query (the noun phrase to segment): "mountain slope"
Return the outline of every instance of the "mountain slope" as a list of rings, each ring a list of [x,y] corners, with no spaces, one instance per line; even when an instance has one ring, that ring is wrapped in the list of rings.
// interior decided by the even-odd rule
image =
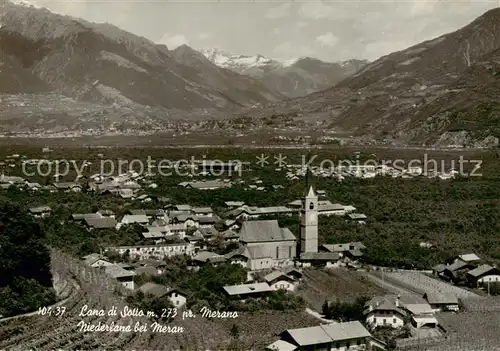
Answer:
[[[456,31],[380,58],[331,88],[305,97],[277,104],[267,111],[255,111],[254,115],[267,116],[277,113],[292,116],[303,114],[329,114],[329,124],[324,127],[361,136],[368,136],[379,138],[394,137],[406,143],[433,143],[440,142],[441,134],[474,124],[480,126],[482,131],[475,130],[475,135],[482,137],[495,130],[493,126],[480,123],[457,124],[446,121],[436,126],[429,122],[434,119],[443,111],[452,110],[457,106],[465,108],[474,101],[471,96],[486,102],[490,101],[487,88],[482,88],[484,75],[474,76],[474,72],[492,64],[496,59],[496,50],[500,49],[500,7],[487,12],[466,26]],[[498,83],[493,76],[489,76],[491,89]],[[478,119],[480,114],[470,113],[471,118]]]
[[[328,63],[317,59],[309,58],[303,58],[298,60],[291,65],[271,70],[262,75],[261,80],[270,90],[279,92],[291,98],[303,96],[319,91],[323,90],[339,82],[353,74],[369,62],[358,60],[352,60],[341,63]]]
[[[204,109],[223,109],[252,105],[280,98],[268,92],[259,93],[254,80],[217,67],[207,60],[202,63],[204,72],[208,74],[205,78],[210,81],[217,79],[221,83],[216,87],[206,83],[199,77],[200,67],[194,68],[175,59],[167,48],[108,24],[95,24],[65,16],[54,14],[47,10],[17,5],[6,2],[0,11],[0,22],[3,23],[2,33],[11,32],[18,34],[27,40],[43,44],[44,49],[43,54],[26,67],[34,75],[53,88],[57,92],[77,99],[99,103],[113,103],[122,106],[147,106],[181,110]],[[18,51],[12,57],[19,61],[25,61],[26,54]],[[234,85],[238,95],[230,96]],[[210,77],[213,72],[217,77]]]
[[[287,62],[282,62],[278,60],[267,58],[261,55],[252,56],[238,55],[215,49],[200,50],[200,52],[212,62],[217,65],[251,77],[259,79],[269,90],[277,92],[291,98],[303,96],[325,89],[339,82],[345,78],[353,74],[368,63],[366,60],[351,60],[343,62],[333,63],[326,62],[316,59],[307,57]]]

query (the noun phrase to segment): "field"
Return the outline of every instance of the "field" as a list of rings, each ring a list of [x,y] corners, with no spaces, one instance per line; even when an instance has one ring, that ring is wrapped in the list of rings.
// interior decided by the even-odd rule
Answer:
[[[336,269],[317,270],[309,269],[305,269],[303,281],[299,287],[298,292],[311,307],[320,312],[323,304],[325,300],[339,300],[343,302],[351,302],[358,297],[365,296],[370,297],[387,293],[387,291],[379,287],[360,274],[341,268]]]
[[[470,298],[479,297],[477,294],[461,288],[436,279],[430,277],[418,272],[412,272],[407,271],[403,272],[395,272],[385,273],[386,280],[391,280],[396,283],[413,291],[418,294],[422,294],[426,292],[431,293],[437,293],[452,294],[460,298]]]

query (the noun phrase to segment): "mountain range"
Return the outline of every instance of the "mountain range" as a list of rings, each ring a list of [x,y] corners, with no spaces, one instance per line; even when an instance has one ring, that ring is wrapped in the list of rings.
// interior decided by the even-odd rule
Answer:
[[[500,134],[500,97],[498,93],[500,85],[500,7],[487,12],[464,27],[452,32],[380,58],[334,86],[308,96],[278,103],[267,109],[249,112],[245,116],[264,118],[275,116],[323,116],[324,124],[322,128],[359,136],[398,141],[405,144],[471,146],[497,145]]]
[[[351,60],[340,62],[325,62],[314,58],[306,57],[284,61],[268,58],[261,55],[250,56],[233,54],[223,51],[215,49],[209,49],[207,50],[200,50],[209,60],[218,66],[229,69],[238,73],[252,77],[261,81],[269,90],[277,92],[291,98],[299,97],[323,90],[337,83],[355,73],[369,62],[365,60]]]
[[[463,28],[382,57],[371,63],[359,60],[329,63],[312,58],[302,58],[287,62],[256,56],[234,55],[215,50],[198,51],[184,45],[173,50],[109,24],[97,24],[36,8],[0,1],[0,131],[109,130],[163,130],[176,120],[216,119],[225,127],[240,123],[242,117],[255,121],[252,127],[272,118],[274,126],[291,125],[289,121],[310,122],[318,129],[382,140],[396,141],[403,144],[480,146],[497,144],[500,133],[500,8],[490,10]]]

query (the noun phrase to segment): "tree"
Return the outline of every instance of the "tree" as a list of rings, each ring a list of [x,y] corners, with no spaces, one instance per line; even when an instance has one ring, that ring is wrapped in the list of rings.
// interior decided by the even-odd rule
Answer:
[[[25,210],[9,202],[0,202],[0,314],[7,316],[31,311],[43,305],[49,305],[55,301],[55,295],[52,289],[52,276],[50,270],[50,252],[44,242],[45,237],[44,232]]]

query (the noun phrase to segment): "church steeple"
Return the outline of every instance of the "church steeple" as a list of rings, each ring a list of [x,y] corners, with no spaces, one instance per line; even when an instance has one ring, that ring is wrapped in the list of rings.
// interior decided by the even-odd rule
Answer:
[[[309,190],[304,199],[303,206],[301,213],[300,245],[300,253],[309,252],[318,252],[318,211],[317,213],[318,205],[318,198],[316,195],[312,186],[309,186]]]
[[[312,184],[309,188],[309,190],[307,194],[307,197],[316,197],[315,193],[313,189]]]

